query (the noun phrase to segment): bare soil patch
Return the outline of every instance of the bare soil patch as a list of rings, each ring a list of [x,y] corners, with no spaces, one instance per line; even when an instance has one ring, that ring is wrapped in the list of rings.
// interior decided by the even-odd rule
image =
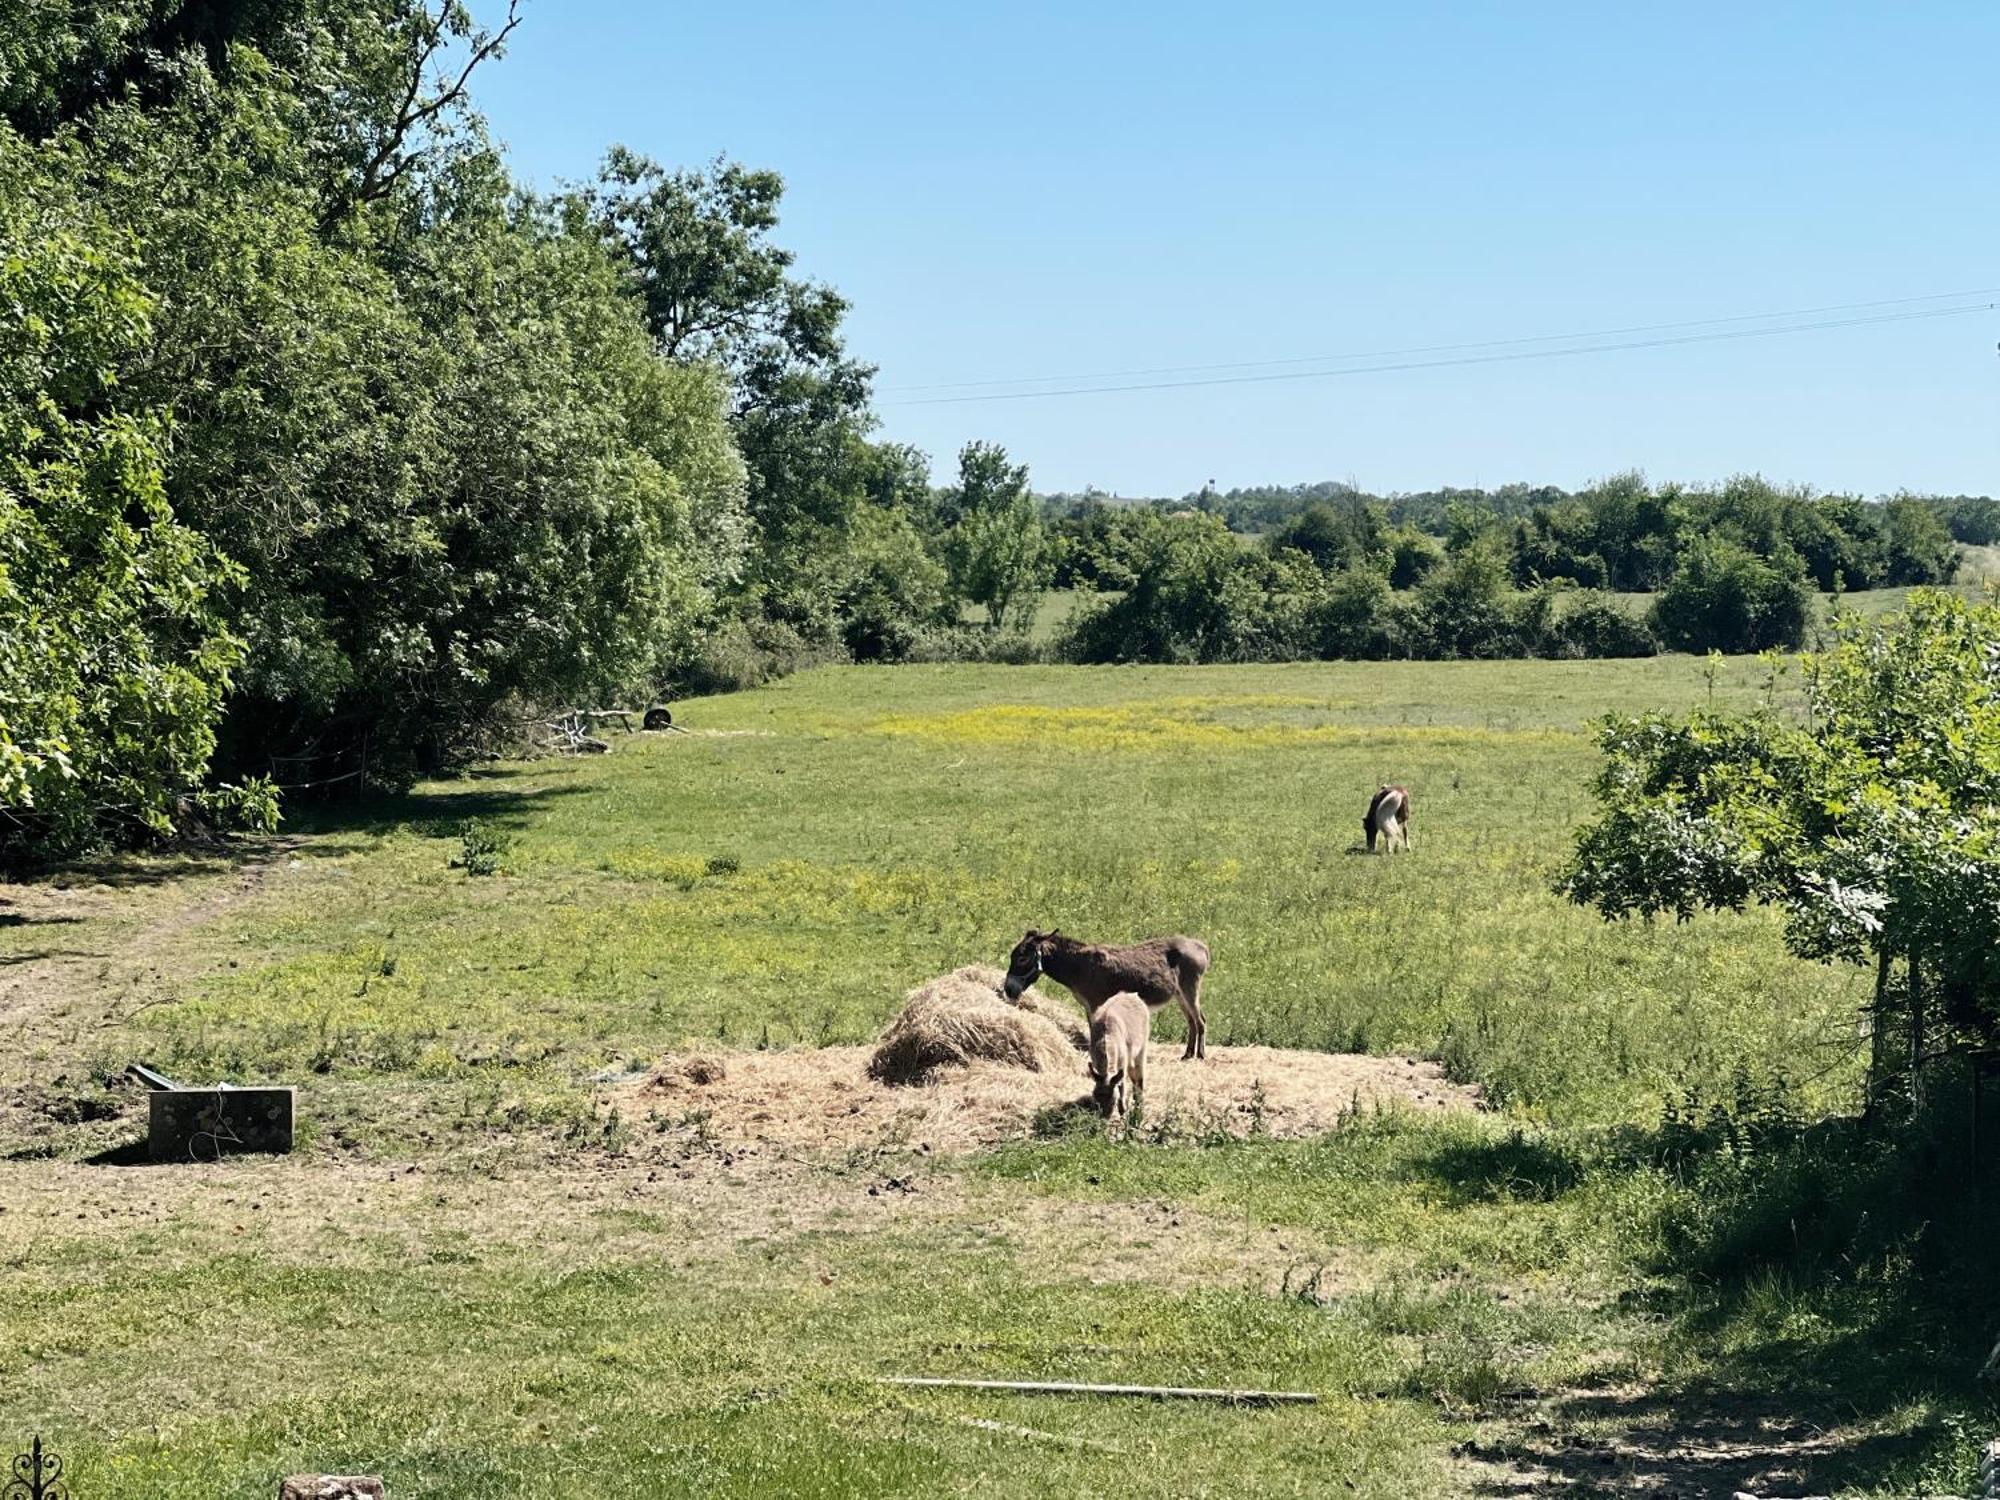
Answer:
[[[1089,1108],[1089,1084],[1080,1055],[1068,1071],[1034,1071],[986,1061],[932,1071],[921,1085],[883,1085],[868,1074],[873,1048],[849,1046],[818,1049],[685,1054],[664,1058],[645,1079],[615,1088],[618,1106],[636,1121],[693,1125],[718,1140],[736,1145],[766,1144],[810,1152],[847,1153],[897,1149],[952,1154],[1027,1136],[1050,1111]],[[1398,1106],[1426,1111],[1476,1107],[1478,1090],[1449,1082],[1435,1064],[1410,1058],[1318,1053],[1261,1047],[1216,1047],[1200,1062],[1163,1061],[1149,1070],[1145,1117],[1198,1131],[1294,1138],[1326,1132],[1355,1111]]]

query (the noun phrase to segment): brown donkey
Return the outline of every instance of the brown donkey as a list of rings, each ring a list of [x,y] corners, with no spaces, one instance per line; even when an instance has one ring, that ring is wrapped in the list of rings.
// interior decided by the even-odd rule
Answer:
[[[1153,1013],[1175,1002],[1187,1018],[1187,1041],[1182,1060],[1205,1057],[1205,1025],[1199,995],[1202,978],[1210,966],[1209,948],[1198,939],[1176,935],[1124,946],[1088,944],[1053,931],[1046,934],[1030,929],[1013,951],[1004,985],[1008,998],[1016,998],[1044,974],[1072,990],[1082,1002],[1087,1015],[1094,1017],[1099,1007],[1120,991],[1134,991]]]
[[[1119,992],[1098,1008],[1090,1023],[1088,1071],[1093,1083],[1093,1102],[1103,1116],[1123,1120],[1130,1111],[1134,1092],[1145,1093],[1145,1062],[1151,1014],[1142,1000],[1132,992]]]

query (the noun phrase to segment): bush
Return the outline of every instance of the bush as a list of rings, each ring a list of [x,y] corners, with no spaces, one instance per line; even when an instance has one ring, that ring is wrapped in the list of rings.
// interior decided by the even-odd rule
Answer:
[[[1373,660],[1397,656],[1403,639],[1402,616],[1388,579],[1368,568],[1356,568],[1337,574],[1314,602],[1311,629],[1315,650],[1322,659]]]
[[[1526,644],[1510,606],[1508,572],[1496,548],[1487,541],[1474,541],[1456,553],[1418,588],[1409,623],[1421,655],[1431,659],[1490,658],[1526,655]]]
[[[467,820],[460,829],[461,852],[454,864],[473,876],[490,876],[499,873],[501,858],[513,842],[510,835],[478,820]]]
[[[671,685],[678,697],[745,691],[802,669],[847,661],[847,654],[835,643],[810,641],[788,623],[757,617],[724,617],[695,648],[691,658],[673,677]]]
[[[1741,545],[1719,537],[1705,536],[1692,541],[1669,583],[1656,599],[1649,616],[1653,630],[1669,649],[1692,652],[1719,651],[1741,655],[1774,648],[1795,649],[1803,642],[1814,604],[1801,560],[1788,547],[1762,559]]]
[[[1634,658],[1658,654],[1660,643],[1645,621],[1626,612],[1611,597],[1597,591],[1584,591],[1565,607],[1558,607],[1538,640],[1538,652],[1547,657],[1573,659]]]
[[[904,661],[925,664],[978,663],[1010,665],[1028,665],[1048,662],[1056,658],[1051,647],[1034,639],[1024,631],[1012,629],[997,632],[978,626],[957,625],[946,627],[934,627],[918,632]]]

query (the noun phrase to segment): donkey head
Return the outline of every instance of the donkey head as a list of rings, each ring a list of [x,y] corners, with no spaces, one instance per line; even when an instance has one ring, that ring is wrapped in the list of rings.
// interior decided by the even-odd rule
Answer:
[[[1012,951],[1003,990],[1009,999],[1016,999],[1039,978],[1043,970],[1044,956],[1050,941],[1059,935],[1055,930],[1045,934],[1031,928]]]
[[[1092,1095],[1093,1104],[1101,1115],[1108,1117],[1114,1112],[1120,1084],[1125,1077],[1123,1068],[1107,1074],[1099,1072],[1101,1064],[1094,1060],[1089,1071],[1093,1082]]]

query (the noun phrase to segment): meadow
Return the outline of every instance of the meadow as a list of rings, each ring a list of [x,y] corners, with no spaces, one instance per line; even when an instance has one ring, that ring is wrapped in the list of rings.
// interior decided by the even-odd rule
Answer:
[[[399,1497],[1084,1493],[1414,1495],[1711,1492],[1762,1478],[1854,1494],[1961,1485],[1996,1410],[1969,1379],[1988,1329],[1951,1284],[1895,1233],[1908,1163],[1840,1133],[1855,1096],[1865,975],[1791,961],[1761,911],[1674,926],[1607,925],[1550,889],[1590,800],[1589,718],[1610,710],[1795,702],[1795,668],[1662,658],[1618,663],[1313,664],[1227,668],[918,667],[821,669],[744,694],[676,705],[685,734],[616,737],[609,756],[502,763],[367,806],[302,813],[271,843],[200,856],[110,861],[0,892],[8,1108],[1,1113],[0,1431],[59,1436],[83,1495],[253,1496],[291,1467],[382,1471]],[[620,1114],[602,1084],[678,1048],[793,1048],[868,1040],[925,977],[1003,956],[1030,924],[1111,940],[1188,930],[1211,943],[1210,1042],[1422,1055],[1483,1092],[1480,1114],[1358,1113],[1321,1139],[1231,1140],[1185,1122],[1116,1139],[1072,1121],[972,1157],[937,1158],[886,1139],[832,1160],[736,1150],[696,1113]],[[102,1081],[137,1056],[183,1079],[297,1083],[305,1133],[292,1158],[176,1167],[131,1165],[138,1101]],[[897,1372],[1315,1389],[1320,1405],[1277,1412],[919,1396],[872,1384]],[[1359,812],[1384,780],[1412,789],[1415,853],[1390,860],[1359,855]]]

